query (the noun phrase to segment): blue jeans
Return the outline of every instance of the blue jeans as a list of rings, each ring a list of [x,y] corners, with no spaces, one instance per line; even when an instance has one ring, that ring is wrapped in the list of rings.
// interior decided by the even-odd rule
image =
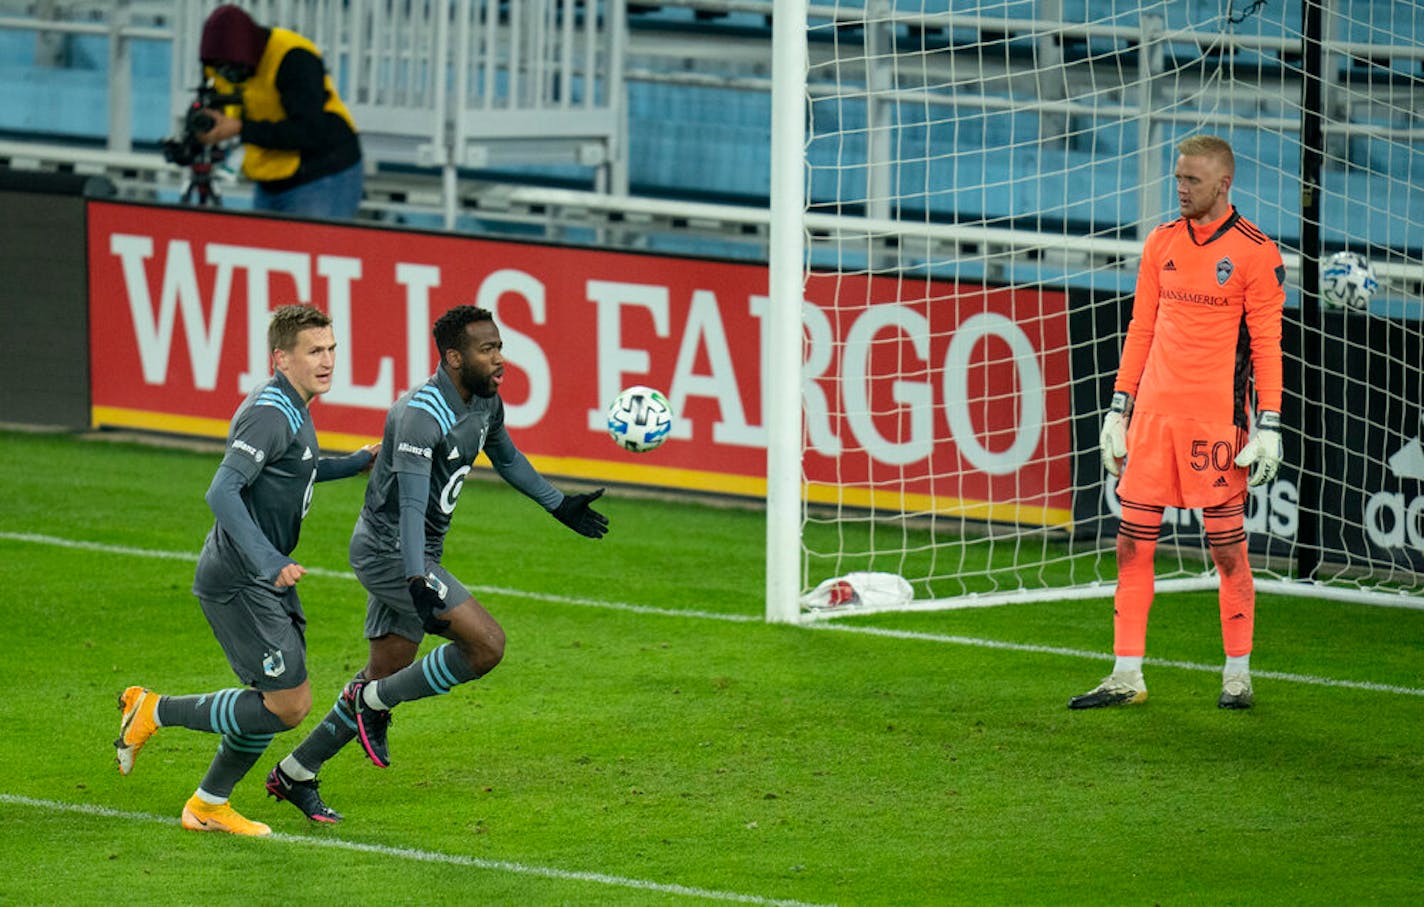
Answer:
[[[270,192],[258,184],[253,195],[253,210],[270,211],[309,217],[332,219],[351,219],[356,215],[362,195],[363,185],[362,163],[358,162],[345,170],[281,192]]]

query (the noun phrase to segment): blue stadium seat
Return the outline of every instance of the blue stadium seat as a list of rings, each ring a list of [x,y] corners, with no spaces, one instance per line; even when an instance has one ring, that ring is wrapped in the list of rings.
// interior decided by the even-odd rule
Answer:
[[[903,130],[897,138],[896,190],[905,209],[963,222],[1064,223],[1094,229],[1137,221],[1137,125],[1130,121],[1073,117],[1064,142],[1039,142],[1039,115],[1027,112],[905,105],[895,109]],[[629,85],[630,177],[639,192],[759,203],[769,192],[770,97],[765,93],[634,81]],[[107,45],[102,37],[75,38],[67,44],[68,68],[38,67],[33,32],[0,30],[0,131],[103,141],[108,116]],[[1367,235],[1417,250],[1420,240],[1405,231],[1424,205],[1424,147],[1357,135],[1348,144],[1352,169],[1326,172],[1326,242]],[[1298,230],[1300,145],[1297,134],[1238,127],[1225,133],[1237,149],[1238,169],[1234,197],[1248,216],[1274,237],[1290,243]],[[839,129],[840,134],[816,139],[810,146],[812,199],[862,207],[866,192],[864,104],[852,102],[814,104],[817,130]],[[168,46],[139,40],[134,43],[134,139],[153,143],[169,133]],[[1379,40],[1424,42],[1424,8],[1375,0],[1350,4],[1376,18],[1351,25],[1357,38],[1367,30]],[[1139,11],[1115,0],[1064,0],[1065,16],[1086,21],[1136,22]],[[1183,0],[1158,6],[1168,12],[1170,26],[1198,26],[1220,20],[1220,0]],[[989,17],[1033,18],[1038,8],[1033,0],[1002,3],[950,0],[949,9]],[[1301,0],[1288,0],[1283,8],[1275,3],[1237,28],[1251,33],[1298,22]],[[577,183],[588,176],[585,168],[528,167],[519,173]],[[637,15],[685,18],[696,27],[690,10],[658,8]],[[1175,209],[1169,181],[1164,181],[1159,209],[1168,217]],[[1175,156],[1169,141],[1162,149],[1164,173],[1169,173]],[[896,0],[900,9],[920,9],[920,0]],[[735,19],[729,16],[709,23],[721,27]],[[1174,135],[1191,130],[1170,126]]]
[[[1326,243],[1343,244],[1367,236],[1373,244],[1418,249],[1420,241],[1417,224],[1419,212],[1424,210],[1424,185],[1380,180],[1361,170],[1336,171],[1326,172],[1323,187],[1322,233]]]
[[[1032,153],[1017,156],[1023,177],[1017,181],[1017,206],[1020,216],[1039,217],[1050,223],[1065,222],[1100,231],[1117,224],[1132,223],[1137,218],[1137,161],[1130,157],[1106,157],[1085,152],[1045,148]]]
[[[1254,223],[1279,243],[1298,244],[1300,185],[1296,170],[1288,171],[1260,166],[1250,158],[1238,157],[1236,175],[1231,194],[1232,201],[1246,218]]]
[[[1300,159],[1298,134],[1286,135],[1258,129],[1233,129],[1225,132],[1224,137],[1231,143],[1239,165],[1248,162],[1263,168],[1287,169],[1298,172]]]
[[[19,67],[0,64],[0,83],[6,87],[0,94],[0,130],[68,138],[101,140],[106,136],[109,113],[108,83],[101,72],[89,70]],[[172,129],[167,112],[167,80],[150,77],[135,79],[135,100],[131,127],[135,140],[156,142]],[[160,98],[160,103],[146,102],[142,98]]]
[[[1343,9],[1335,11],[1333,18],[1334,34],[1339,40],[1380,45],[1418,45],[1424,42],[1424,11],[1417,2],[1406,2],[1402,0],[1354,0]]]
[[[932,157],[926,160],[902,165],[900,175],[900,192],[908,207],[917,207],[928,201],[934,213],[945,219],[957,218],[962,222],[996,221],[1016,216],[1014,165],[1010,155],[967,148],[949,155]]]

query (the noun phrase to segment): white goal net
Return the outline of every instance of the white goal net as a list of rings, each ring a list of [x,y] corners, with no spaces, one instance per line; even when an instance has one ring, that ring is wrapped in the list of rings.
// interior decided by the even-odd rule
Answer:
[[[1413,3],[1191,0],[1122,4],[1101,0],[989,2],[870,1],[776,8],[804,17],[804,131],[800,137],[801,208],[792,212],[773,181],[773,305],[777,304],[775,225],[799,232],[804,265],[801,350],[785,343],[770,354],[804,356],[804,381],[772,384],[771,395],[792,395],[803,419],[798,492],[769,495],[769,572],[795,569],[794,581],[768,575],[768,617],[781,620],[865,612],[870,606],[802,611],[785,592],[861,571],[897,574],[911,582],[913,610],[1111,593],[1117,497],[1100,464],[1096,439],[1129,316],[1138,256],[1146,230],[1178,216],[1171,177],[1178,142],[1191,134],[1216,133],[1232,143],[1238,160],[1231,201],[1279,244],[1287,265],[1285,467],[1277,480],[1250,495],[1247,526],[1262,586],[1424,607],[1424,268],[1424,9]],[[1162,589],[1214,586],[1198,513],[1167,511],[1157,569]],[[1372,266],[1378,285],[1363,310],[1320,302],[1319,262],[1348,249]],[[775,565],[775,525],[795,507],[799,556],[793,567]]]

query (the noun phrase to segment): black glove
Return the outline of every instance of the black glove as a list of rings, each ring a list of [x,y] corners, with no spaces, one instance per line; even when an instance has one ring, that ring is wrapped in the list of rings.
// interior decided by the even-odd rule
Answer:
[[[604,536],[608,530],[609,522],[606,516],[591,508],[591,503],[603,495],[605,489],[601,488],[592,493],[565,496],[563,500],[552,512],[554,517],[574,531],[589,538],[598,539]]]
[[[435,611],[444,609],[445,604],[436,592],[431,588],[423,577],[415,577],[408,581],[409,592],[415,609],[421,620],[426,633],[434,635],[442,634],[451,627],[449,621],[435,617]]]

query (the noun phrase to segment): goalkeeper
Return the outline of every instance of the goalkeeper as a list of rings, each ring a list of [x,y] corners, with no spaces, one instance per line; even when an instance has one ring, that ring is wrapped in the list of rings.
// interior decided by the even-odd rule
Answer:
[[[603,491],[567,496],[542,477],[516,447],[506,430],[504,405],[498,394],[505,366],[500,333],[489,311],[465,304],[449,310],[435,322],[433,334],[442,364],[428,381],[399,397],[387,415],[383,442],[351,540],[350,557],[355,574],[368,593],[365,634],[369,642],[369,661],[345,687],[322,722],[267,776],[267,792],[294,805],[313,821],[336,822],[342,818],[319,797],[316,776],[322,766],[355,737],[378,768],[390,765],[387,735],[391,709],[399,704],[448,692],[493,670],[503,657],[505,636],[498,622],[441,563],[445,537],[466,476],[482,449],[501,478],[534,500],[576,533],[598,540],[608,531],[608,519],[590,506]],[[417,651],[426,633],[446,638],[417,662]]]
[[[1254,703],[1249,667],[1253,636],[1255,595],[1244,529],[1246,488],[1271,481],[1281,462],[1280,412],[1283,380],[1281,345],[1284,269],[1277,245],[1228,202],[1235,160],[1229,143],[1214,136],[1195,136],[1179,144],[1175,176],[1181,218],[1156,228],[1146,240],[1137,281],[1134,304],[1110,407],[1100,436],[1104,468],[1117,477],[1122,516],[1116,543],[1118,581],[1114,604],[1114,671],[1096,688],[1069,701],[1073,710],[1139,703],[1148,697],[1142,671],[1148,615],[1154,592],[1154,555],[1165,507],[1201,508],[1208,546],[1219,576],[1219,602],[1225,660],[1219,708],[1245,709]],[[1248,391],[1253,375],[1257,407],[1254,436],[1248,437]]]

